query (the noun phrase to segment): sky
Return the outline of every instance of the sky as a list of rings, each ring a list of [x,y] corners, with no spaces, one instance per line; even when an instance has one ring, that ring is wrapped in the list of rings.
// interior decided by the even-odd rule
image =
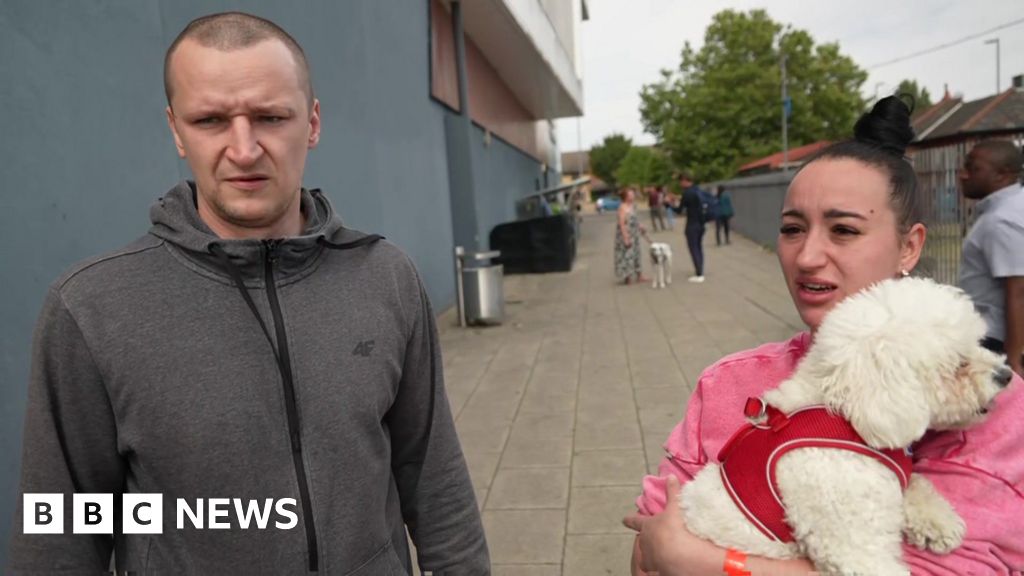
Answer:
[[[1024,19],[1024,0],[771,0],[587,0],[590,19],[580,24],[581,75],[583,79],[584,116],[556,120],[560,150],[588,149],[613,132],[627,135],[636,144],[653,144],[654,137],[643,132],[639,111],[641,87],[660,80],[660,69],[678,69],[684,42],[689,41],[694,50],[701,48],[705,31],[715,13],[728,9],[744,11],[763,7],[774,21],[807,31],[816,43],[839,42],[840,50],[870,74],[860,91],[866,97],[891,93],[902,79],[912,79],[928,90],[934,102],[941,98],[946,85],[952,95],[961,95],[969,101],[996,93],[996,45],[984,43],[986,39],[999,38],[1001,91],[1009,87],[1012,77],[1024,73],[1024,22],[931,53],[884,66],[877,65]]]

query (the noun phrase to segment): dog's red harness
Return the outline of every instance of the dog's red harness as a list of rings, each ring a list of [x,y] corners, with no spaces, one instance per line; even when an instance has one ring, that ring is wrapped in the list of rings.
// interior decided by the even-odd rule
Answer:
[[[898,478],[902,488],[906,489],[911,472],[912,463],[909,451],[898,449],[878,450],[867,445],[848,421],[820,406],[804,408],[787,415],[758,398],[749,398],[743,411],[749,420],[760,420],[765,417],[764,423],[747,425],[738,430],[723,447],[718,456],[723,484],[733,500],[749,521],[770,539],[783,542],[793,542],[791,527],[784,521],[784,509],[778,493],[776,466],[779,458],[795,448],[821,447],[847,450],[874,458],[889,468]]]

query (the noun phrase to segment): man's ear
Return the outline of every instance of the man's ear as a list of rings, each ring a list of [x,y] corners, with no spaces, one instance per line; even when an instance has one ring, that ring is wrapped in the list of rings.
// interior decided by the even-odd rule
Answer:
[[[186,157],[185,150],[175,124],[175,117],[169,104],[165,109],[168,125],[172,133],[175,144],[179,157],[184,158]]]
[[[308,149],[312,149],[316,147],[319,141],[321,129],[320,112],[319,100],[314,98],[310,121],[310,132],[308,142]]]

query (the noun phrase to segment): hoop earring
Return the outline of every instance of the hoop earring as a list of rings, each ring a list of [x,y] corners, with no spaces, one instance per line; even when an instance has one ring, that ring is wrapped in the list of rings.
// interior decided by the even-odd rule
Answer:
[[[910,272],[905,269],[901,269],[899,273],[900,277],[905,278],[910,276]]]

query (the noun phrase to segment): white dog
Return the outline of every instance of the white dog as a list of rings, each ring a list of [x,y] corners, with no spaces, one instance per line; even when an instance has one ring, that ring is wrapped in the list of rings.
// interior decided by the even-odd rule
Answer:
[[[1012,375],[1002,357],[979,346],[986,326],[962,291],[923,279],[888,280],[841,302],[823,321],[808,352],[791,377],[759,399],[750,400],[745,412],[753,423],[736,434],[719,456],[723,464],[708,464],[683,490],[681,505],[689,530],[722,546],[772,558],[807,557],[824,573],[885,575],[909,573],[901,558],[901,532],[912,545],[948,554],[961,543],[965,528],[959,516],[924,477],[907,474],[910,458],[900,454],[928,430],[963,428],[981,420],[996,394],[1007,385]],[[774,449],[769,441],[757,470],[735,466],[751,457],[753,436],[790,433],[809,417],[824,415],[849,427],[864,442],[851,451],[845,440],[831,441],[829,447],[792,439]],[[752,482],[766,484],[769,497],[745,502],[739,493]],[[785,521],[770,516],[774,510]]]
[[[672,283],[672,252],[671,247],[668,243],[658,242],[652,242],[649,249],[650,257],[654,271],[653,275],[652,288],[664,288]]]

